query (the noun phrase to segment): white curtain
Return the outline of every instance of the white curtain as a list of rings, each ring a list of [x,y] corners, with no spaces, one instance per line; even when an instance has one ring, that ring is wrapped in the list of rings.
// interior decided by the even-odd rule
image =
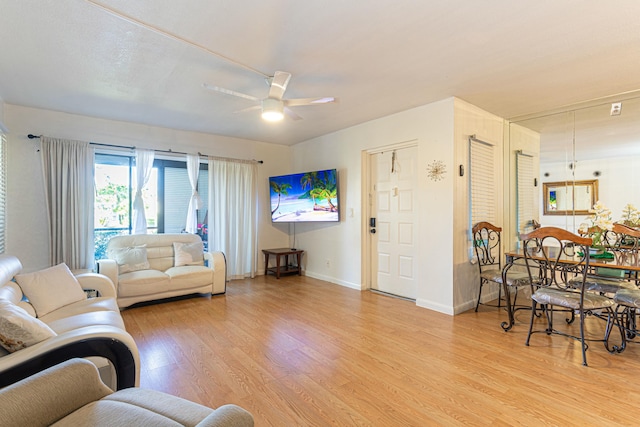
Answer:
[[[142,192],[150,177],[153,166],[154,156],[154,151],[152,150],[136,149],[136,189],[133,204],[133,227],[132,234],[146,234],[147,230],[147,224],[144,206],[144,202],[142,196]]]
[[[87,142],[56,139],[43,136],[41,153],[49,227],[50,264],[54,265],[64,262],[72,269],[92,269],[94,265],[94,160],[94,148]]]
[[[227,272],[228,278],[233,279],[249,277],[255,277],[257,270],[257,167],[256,162],[246,162],[216,159],[209,157],[209,164],[209,251],[224,251],[227,262]]]
[[[187,215],[185,231],[188,233],[197,233],[197,210],[201,208],[202,201],[197,191],[198,177],[200,164],[199,159],[199,155],[187,154],[187,171],[192,190],[192,194],[189,203]]]

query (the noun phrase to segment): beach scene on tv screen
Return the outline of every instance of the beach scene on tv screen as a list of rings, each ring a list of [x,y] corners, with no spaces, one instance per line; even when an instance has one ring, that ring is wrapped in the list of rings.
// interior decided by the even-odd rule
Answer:
[[[325,221],[339,221],[339,215],[337,187],[337,173],[335,169],[279,176],[269,178],[272,222],[302,222]]]

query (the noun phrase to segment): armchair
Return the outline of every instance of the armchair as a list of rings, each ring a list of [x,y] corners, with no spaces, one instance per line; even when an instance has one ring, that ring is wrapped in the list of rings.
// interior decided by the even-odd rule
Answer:
[[[114,392],[103,384],[94,365],[82,359],[71,359],[0,390],[0,412],[2,425],[26,425],[87,426],[113,426],[117,425],[138,426],[174,426],[178,425],[202,427],[221,427],[226,426],[249,427],[254,425],[252,415],[241,407],[234,405],[223,405],[215,410],[193,402],[157,391],[138,388],[131,388]]]
[[[137,346],[131,335],[127,333],[115,299],[115,289],[110,280],[103,275],[92,273],[79,274],[76,279],[84,290],[97,290],[99,296],[95,298],[83,298],[80,291],[80,299],[44,314],[37,314],[33,305],[26,299],[22,288],[13,278],[21,272],[22,265],[16,256],[2,255],[0,259],[0,302],[9,307],[17,307],[24,317],[39,325],[45,324],[53,332],[52,336],[13,352],[9,352],[0,346],[0,387],[6,386],[68,359],[76,357],[89,358],[99,365],[101,374],[110,387],[119,389],[136,386],[139,382],[139,356]]]

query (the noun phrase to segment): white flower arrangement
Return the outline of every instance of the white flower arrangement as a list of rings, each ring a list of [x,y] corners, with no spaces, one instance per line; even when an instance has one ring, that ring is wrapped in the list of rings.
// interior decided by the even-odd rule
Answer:
[[[599,201],[592,207],[594,208],[590,211],[594,213],[589,217],[588,222],[581,223],[578,229],[578,232],[583,235],[587,235],[593,238],[593,244],[595,245],[599,244],[603,234],[605,231],[613,229],[613,223],[611,210],[607,208]]]
[[[635,206],[631,204],[627,204],[622,211],[622,217],[620,221],[625,225],[632,227],[640,226],[640,212]]]

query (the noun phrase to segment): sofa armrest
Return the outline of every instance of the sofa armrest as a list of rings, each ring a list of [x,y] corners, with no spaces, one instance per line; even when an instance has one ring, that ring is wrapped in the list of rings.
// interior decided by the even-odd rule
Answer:
[[[213,271],[213,294],[218,294],[226,292],[226,259],[224,253],[220,251],[216,251],[212,252],[204,252],[204,260]]]
[[[140,358],[137,346],[130,334],[118,327],[107,325],[91,325],[68,331],[47,339],[29,347],[0,357],[0,387],[6,386],[71,358],[97,356],[107,358],[114,367],[116,373],[117,389],[122,389],[139,385]]]
[[[112,282],[117,290],[118,284],[118,266],[115,260],[109,259],[101,259],[97,261],[97,269],[98,273],[107,276]]]
[[[92,273],[84,273],[75,276],[84,290],[97,290],[100,297],[111,297],[116,298],[116,289],[111,279],[104,274]]]
[[[254,420],[252,414],[237,405],[227,404],[215,409],[213,413],[212,413],[196,425],[196,427],[225,427],[229,426],[246,427],[254,427]]]
[[[97,369],[92,363],[82,359],[72,359],[38,373],[19,382],[0,390],[0,410],[3,425],[50,425],[85,405],[109,395],[112,391],[101,382]]]

